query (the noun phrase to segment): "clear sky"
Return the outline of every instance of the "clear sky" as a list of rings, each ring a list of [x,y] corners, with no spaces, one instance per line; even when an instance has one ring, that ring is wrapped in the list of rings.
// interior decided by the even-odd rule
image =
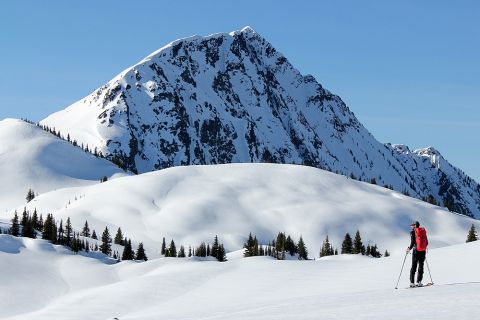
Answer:
[[[123,70],[172,40],[196,34],[203,35],[240,29],[248,24],[268,40],[304,74],[312,74],[323,86],[341,97],[364,125],[381,142],[402,143],[414,148],[434,146],[452,163],[480,182],[480,133],[480,1],[473,0],[445,1],[357,1],[283,1],[277,0],[257,1],[123,1],[97,0],[67,1],[62,0],[36,1],[15,0],[0,2],[0,119],[25,117],[37,121],[87,95]]]

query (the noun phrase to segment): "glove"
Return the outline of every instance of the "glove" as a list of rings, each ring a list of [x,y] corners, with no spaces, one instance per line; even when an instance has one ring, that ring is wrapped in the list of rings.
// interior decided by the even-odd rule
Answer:
[[[411,249],[408,247],[407,246],[406,252],[409,253]]]

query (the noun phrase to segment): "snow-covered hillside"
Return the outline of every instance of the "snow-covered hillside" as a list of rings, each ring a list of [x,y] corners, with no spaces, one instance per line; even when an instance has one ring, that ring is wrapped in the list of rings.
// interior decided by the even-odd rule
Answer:
[[[30,210],[36,208],[41,213],[52,212],[57,219],[70,217],[74,228],[80,231],[86,220],[97,233],[108,226],[112,234],[119,226],[126,236],[137,242],[143,242],[149,256],[158,256],[162,239],[174,239],[177,245],[196,246],[203,241],[211,241],[216,234],[229,252],[240,249],[251,231],[263,244],[270,243],[281,230],[298,239],[302,235],[312,257],[317,256],[321,245],[327,234],[335,246],[339,247],[347,231],[352,235],[359,229],[365,243],[377,244],[383,252],[386,248],[391,252],[401,251],[408,245],[411,220],[418,220],[428,228],[431,248],[464,242],[469,228],[473,222],[480,228],[480,222],[425,203],[390,190],[315,168],[295,165],[257,164],[230,164],[224,165],[176,167],[139,175],[120,178],[86,187],[67,188],[42,194],[27,205]]]
[[[403,272],[399,290],[394,289],[404,256],[402,253],[386,258],[376,259],[350,255],[332,256],[313,261],[277,261],[268,257],[240,258],[238,251],[229,255],[229,261],[223,263],[190,259],[161,258],[142,263],[126,262],[110,265],[95,259],[71,254],[42,240],[20,239],[0,234],[0,307],[2,319],[20,320],[43,319],[118,319],[122,320],[175,319],[364,319],[374,320],[379,319],[403,320],[408,319],[475,319],[480,311],[477,301],[480,288],[480,276],[478,272],[480,241],[431,250],[427,258],[435,286],[415,289],[403,289],[408,285],[407,270]],[[425,282],[430,281],[429,272],[425,270]]]
[[[123,175],[122,170],[105,160],[97,158],[48,133],[33,125],[20,120],[10,119],[0,120],[0,211],[4,213],[9,210],[24,203],[27,192],[31,187],[36,194],[66,187],[83,186],[98,183],[103,176]]]
[[[97,148],[132,171],[144,172],[178,165],[250,162],[266,162],[304,164],[367,180],[375,179],[379,185],[388,185],[401,192],[405,191],[418,198],[432,196],[440,205],[446,203],[456,212],[480,218],[480,186],[458,169],[452,166],[436,151],[428,149],[411,152],[407,149],[382,144],[371,135],[339,97],[326,90],[310,75],[303,76],[272,45],[248,26],[240,31],[216,34],[205,37],[196,36],[175,41],[153,53],[83,99],[45,119],[42,123],[61,130],[80,142]]]

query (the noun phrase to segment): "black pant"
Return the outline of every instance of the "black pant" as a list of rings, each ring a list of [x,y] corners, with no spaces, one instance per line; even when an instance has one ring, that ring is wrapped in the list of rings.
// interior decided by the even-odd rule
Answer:
[[[418,266],[417,283],[422,281],[423,277],[424,268],[424,264],[426,256],[426,251],[418,251],[414,250],[413,252],[412,259],[412,265],[410,273],[410,282],[414,284],[414,281],[415,273],[417,269],[417,264]]]

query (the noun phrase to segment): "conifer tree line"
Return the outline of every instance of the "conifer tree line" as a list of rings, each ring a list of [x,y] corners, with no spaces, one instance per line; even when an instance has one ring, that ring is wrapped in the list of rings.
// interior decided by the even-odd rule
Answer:
[[[226,251],[223,244],[219,242],[217,234],[213,240],[213,244],[203,242],[196,247],[189,246],[187,254],[184,246],[181,245],[177,252],[177,246],[172,238],[168,246],[166,242],[165,237],[163,237],[161,249],[161,254],[167,257],[171,257],[182,258],[195,256],[196,257],[212,257],[221,262],[227,261],[226,255]]]
[[[244,244],[244,257],[263,256],[270,256],[280,260],[285,260],[287,252],[291,256],[297,255],[299,260],[308,260],[308,251],[301,235],[297,243],[296,243],[290,235],[286,235],[282,232],[279,232],[276,238],[266,245],[259,244],[256,235],[249,234],[248,239]]]
[[[90,243],[87,238],[98,240],[95,229],[91,233],[87,220],[81,232],[77,232],[73,229],[69,216],[65,222],[61,219],[59,223],[55,221],[55,219],[52,214],[47,214],[44,220],[42,213],[39,216],[36,209],[31,213],[24,208],[21,219],[16,211],[11,221],[12,225],[6,232],[13,236],[18,236],[27,237],[35,239],[39,236],[43,239],[49,241],[54,244],[62,245],[69,248],[76,253],[80,251],[90,252],[91,251],[99,251],[119,261],[124,260],[132,260],[147,261],[148,259],[142,243],[139,243],[136,253],[132,247],[131,239],[124,237],[120,227],[118,229],[113,243],[125,247],[121,256],[118,252],[112,251],[112,240],[108,227],[105,227],[100,239],[100,247],[95,240]]]
[[[366,248],[364,244],[363,244],[359,230],[357,230],[355,236],[353,240],[349,233],[346,234],[342,243],[341,248],[341,254],[359,254],[369,256],[376,258],[383,257],[375,243],[372,247],[369,243]],[[320,257],[328,256],[333,255],[338,255],[338,250],[332,246],[327,235],[320,249]],[[387,249],[383,255],[386,257],[390,255]]]
[[[69,136],[68,132],[66,138],[60,131],[55,128],[50,128],[49,126],[43,125],[37,122],[34,122],[30,120],[22,118],[22,122],[23,121],[36,126],[48,133],[52,134],[58,138],[68,142],[75,147],[79,147],[85,152],[93,155],[98,158],[102,158],[107,160],[118,166],[120,168],[125,171],[127,171],[127,167],[119,156],[115,155],[111,156],[112,155],[105,156],[102,152],[97,149],[97,147],[93,148],[89,148],[88,144],[84,145],[83,143],[78,143],[75,139],[71,139],[70,134]],[[103,180],[107,177],[102,177],[99,181],[104,182],[107,180]]]

